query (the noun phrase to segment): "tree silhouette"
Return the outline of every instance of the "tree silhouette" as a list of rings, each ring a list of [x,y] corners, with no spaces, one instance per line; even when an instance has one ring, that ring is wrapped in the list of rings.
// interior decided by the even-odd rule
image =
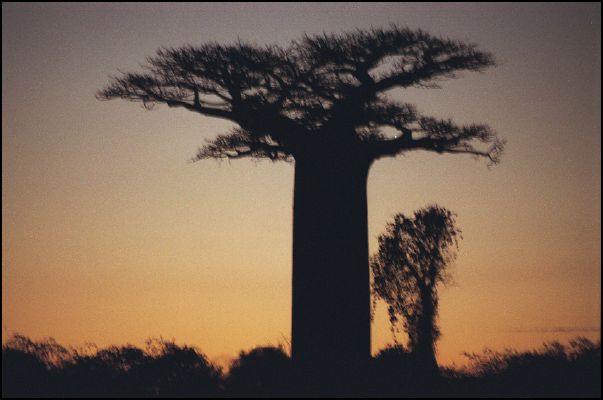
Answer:
[[[302,397],[305,393],[294,386],[290,378],[290,359],[280,348],[260,347],[242,353],[232,364],[228,373],[224,374],[197,348],[159,339],[150,339],[145,350],[130,345],[101,348],[94,346],[82,349],[61,346],[51,338],[36,342],[17,334],[2,344],[2,398],[23,397],[82,398],[139,398],[158,397],[162,398],[199,397],[221,398],[252,397]],[[387,347],[379,352],[373,360],[366,397],[404,398],[409,397],[568,397],[601,397],[601,346],[583,337],[576,337],[566,345],[555,342],[545,344],[543,348],[522,352],[510,349],[500,352],[486,349],[483,353],[464,354],[469,358],[470,366],[444,370],[444,379],[427,380],[417,368],[412,355],[399,345]]]
[[[96,95],[102,100],[118,98],[140,102],[148,109],[159,103],[230,121],[237,125],[231,133],[219,135],[202,147],[193,159],[254,157],[295,162],[293,219],[292,360],[301,374],[322,376],[336,370],[360,371],[370,358],[370,292],[368,254],[366,181],[370,165],[377,159],[419,149],[441,153],[465,153],[497,163],[504,144],[487,125],[473,124],[464,126],[418,113],[413,105],[392,100],[386,94],[393,89],[416,87],[433,88],[444,78],[454,78],[459,71],[480,71],[495,64],[492,54],[477,50],[475,45],[433,36],[423,31],[391,26],[385,29],[358,30],[346,33],[305,36],[287,46],[260,46],[239,42],[228,45],[209,43],[195,47],[163,48],[147,60],[141,73],[125,73],[112,77],[109,85]],[[400,134],[388,134],[393,129]]]
[[[409,346],[421,368],[428,370],[438,370],[435,355],[435,342],[440,334],[436,321],[438,309],[438,285],[447,282],[450,276],[448,269],[451,262],[456,256],[456,250],[461,231],[455,226],[455,215],[448,210],[434,205],[415,212],[413,219],[398,213],[387,226],[386,232],[379,237],[379,250],[371,260],[371,267],[374,277],[373,288],[376,295],[388,304],[388,312],[393,326],[400,315],[403,319],[403,325],[409,337]]]
[[[241,351],[237,359],[233,361],[229,370],[226,385],[229,395],[245,397],[278,397],[289,396],[293,394],[292,389],[290,359],[281,347],[256,347],[247,352]]]

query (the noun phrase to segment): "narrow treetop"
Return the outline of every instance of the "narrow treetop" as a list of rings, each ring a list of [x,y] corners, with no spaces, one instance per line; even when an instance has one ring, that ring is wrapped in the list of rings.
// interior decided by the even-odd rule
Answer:
[[[479,71],[496,64],[490,53],[477,50],[475,45],[433,36],[423,31],[392,26],[386,29],[359,30],[340,34],[307,35],[287,46],[259,46],[241,42],[228,45],[209,43],[203,45],[160,49],[155,56],[147,58],[143,73],[123,73],[111,78],[111,83],[97,94],[98,98],[106,100],[118,98],[141,102],[147,109],[159,103],[234,122],[238,127],[231,133],[217,136],[199,151],[196,158],[238,158],[248,156],[284,160],[294,158],[312,151],[360,151],[371,160],[412,150],[421,149],[444,153],[467,153],[488,158],[491,163],[498,162],[504,143],[489,126],[482,124],[459,126],[450,121],[420,115],[413,105],[394,101],[386,95],[391,89],[414,87],[434,88],[442,79],[453,78],[461,71]],[[401,135],[389,136],[383,132],[387,126],[399,131]]]

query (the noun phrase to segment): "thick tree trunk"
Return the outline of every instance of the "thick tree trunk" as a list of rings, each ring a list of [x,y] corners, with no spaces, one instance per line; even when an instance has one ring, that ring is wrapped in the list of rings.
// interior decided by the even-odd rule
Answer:
[[[436,333],[434,330],[435,308],[431,296],[432,288],[421,287],[421,308],[422,312],[418,322],[419,328],[419,332],[416,353],[418,359],[418,363],[417,367],[425,372],[430,374],[438,371],[438,367],[435,352],[435,347]]]
[[[368,258],[366,182],[370,163],[365,157],[348,155],[339,157],[333,155],[296,157],[295,172],[293,236],[292,358],[302,385],[311,389],[327,385],[336,390],[343,388],[363,377],[370,358],[370,298]]]

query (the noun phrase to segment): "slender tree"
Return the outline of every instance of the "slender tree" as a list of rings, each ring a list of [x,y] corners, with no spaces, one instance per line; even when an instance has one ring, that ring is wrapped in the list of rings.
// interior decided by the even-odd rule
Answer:
[[[487,125],[477,124],[462,126],[418,113],[413,105],[390,99],[386,94],[393,89],[416,87],[434,88],[443,78],[453,78],[460,71],[480,71],[495,64],[492,54],[477,50],[475,45],[433,36],[423,31],[390,26],[386,29],[357,30],[349,33],[306,36],[286,47],[253,45],[240,42],[229,45],[210,43],[196,47],[164,48],[148,59],[141,73],[126,73],[112,77],[109,85],[97,94],[100,99],[120,98],[140,102],[148,108],[161,103],[211,117],[226,119],[237,124],[233,132],[219,135],[202,147],[194,159],[255,157],[295,162],[293,249],[292,357],[298,370],[323,374],[336,369],[360,370],[370,358],[370,293],[368,259],[366,181],[370,165],[377,159],[415,150],[425,150],[440,153],[463,153],[497,162],[504,144]],[[383,128],[394,128],[398,135],[388,135]]]
[[[435,343],[440,335],[437,320],[439,298],[438,287],[450,279],[449,266],[455,257],[461,232],[456,226],[454,213],[439,206],[433,205],[415,212],[413,217],[407,217],[402,214],[396,215],[391,223],[387,224],[386,232],[379,237],[379,250],[371,259],[371,268],[373,272],[373,287],[375,295],[386,302],[392,326],[401,318],[405,330],[408,334],[410,350],[415,354],[420,367],[430,370],[438,370],[435,354]]]

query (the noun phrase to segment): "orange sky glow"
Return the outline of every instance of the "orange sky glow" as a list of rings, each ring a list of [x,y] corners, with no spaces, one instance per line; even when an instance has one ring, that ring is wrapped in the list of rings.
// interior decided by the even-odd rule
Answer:
[[[393,23],[476,43],[500,59],[500,66],[442,83],[442,90],[415,89],[391,93],[391,97],[414,103],[421,112],[462,122],[486,122],[508,141],[501,164],[489,169],[484,162],[462,155],[441,155],[418,152],[374,163],[368,179],[369,252],[377,250],[377,238],[393,215],[437,203],[455,212],[463,236],[453,270],[454,282],[441,290],[439,363],[465,363],[462,353],[490,348],[532,348],[548,340],[565,341],[579,335],[599,341],[601,317],[601,103],[600,4],[404,4],[396,3],[270,4],[73,4],[51,5],[2,3],[2,337],[4,342],[15,331],[36,339],[51,336],[64,345],[143,343],[149,337],[175,338],[177,342],[195,345],[215,360],[224,360],[256,345],[285,343],[290,335],[293,164],[249,160],[188,162],[205,140],[228,130],[228,123],[161,106],[149,112],[133,102],[100,102],[93,96],[117,70],[134,70],[160,47],[242,39],[258,43],[286,43],[305,33],[334,32]],[[393,342],[384,305],[379,303],[372,327],[373,353]]]

